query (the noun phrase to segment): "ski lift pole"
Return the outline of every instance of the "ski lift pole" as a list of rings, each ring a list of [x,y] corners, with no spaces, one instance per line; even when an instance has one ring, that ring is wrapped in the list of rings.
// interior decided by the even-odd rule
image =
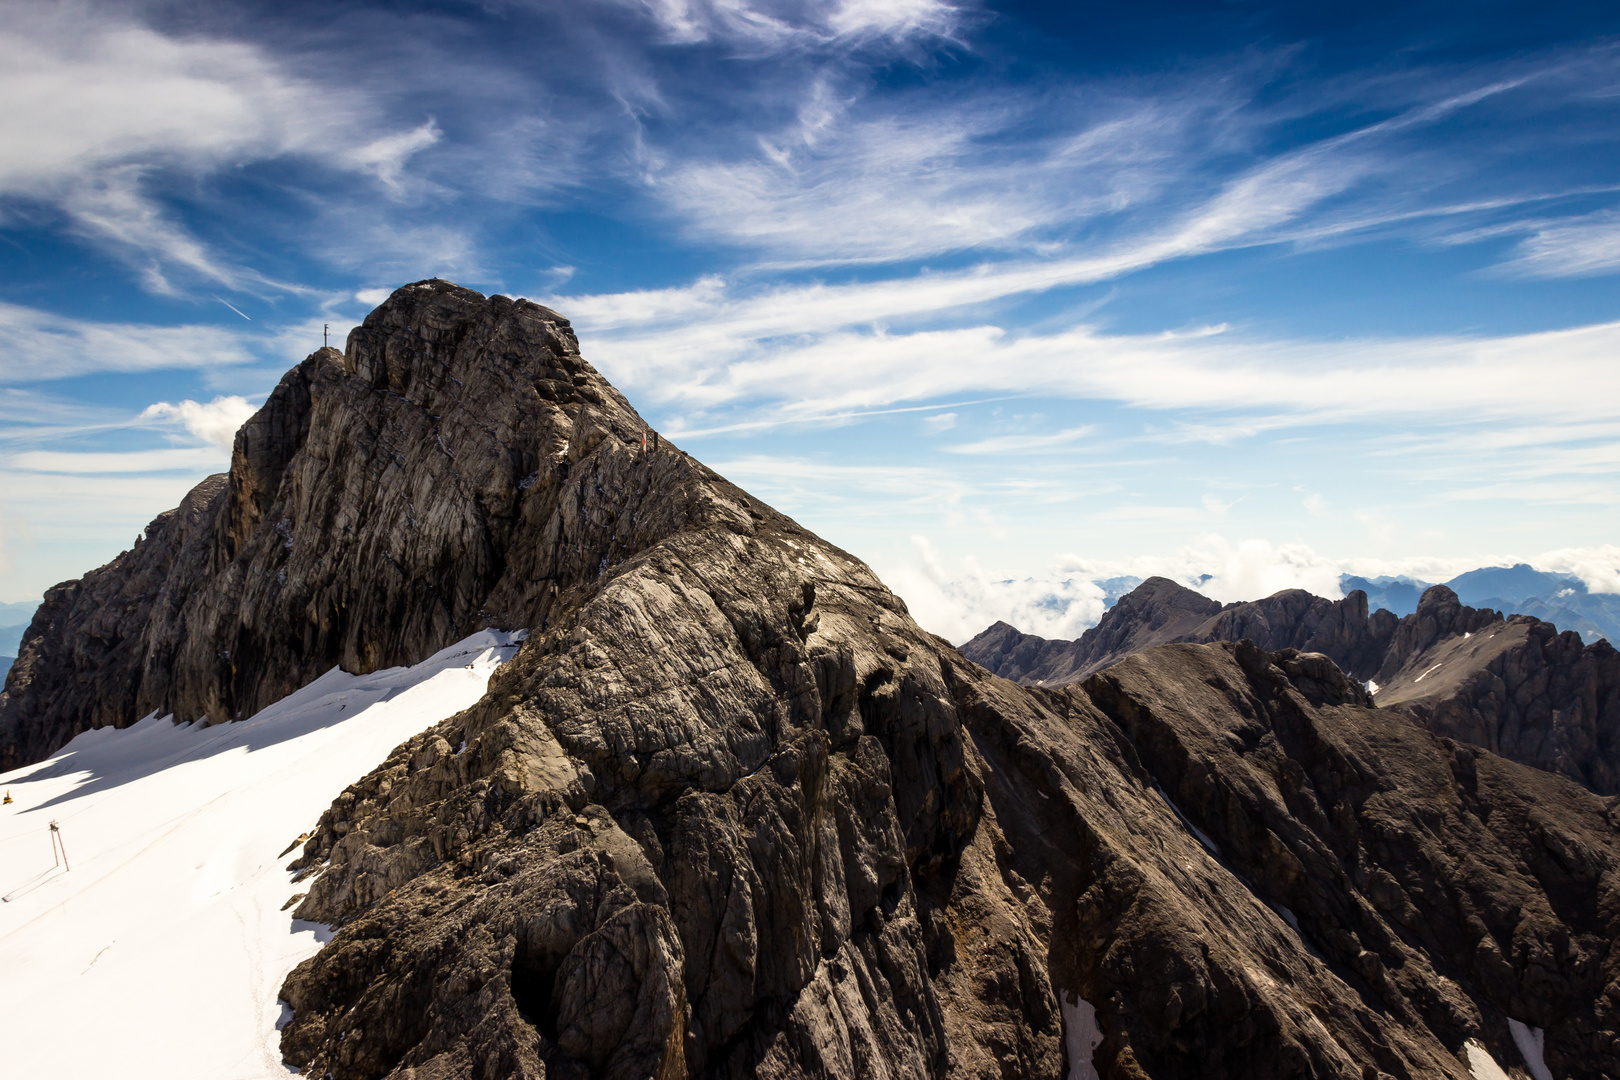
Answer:
[[[49,824],[49,829],[53,843],[53,859],[60,848],[60,864],[70,873],[71,869],[65,849],[65,843],[62,838],[58,823],[53,819]]]

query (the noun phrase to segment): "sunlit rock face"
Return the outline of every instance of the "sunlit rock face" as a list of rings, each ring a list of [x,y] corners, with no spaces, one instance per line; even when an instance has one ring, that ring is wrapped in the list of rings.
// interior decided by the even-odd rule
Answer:
[[[1400,1077],[1470,1077],[1468,1047],[1517,1063],[1512,1020],[1543,1032],[1547,1067],[1578,1080],[1620,1075],[1616,805],[1573,784],[1443,740],[1385,709],[1322,654],[1225,644],[1154,647],[1062,691],[1026,687],[988,673],[921,628],[866,567],[658,438],[578,355],[564,320],[547,310],[430,281],[399,291],[337,352],[308,359],[241,435],[232,471],[124,560],[60,590],[30,643],[33,671],[4,708],[8,733],[89,725],[87,685],[138,687],[219,720],[335,661],[361,668],[396,662],[480,623],[532,632],[476,705],[406,741],[334,800],[302,849],[299,917],[339,927],[331,943],[287,978],[282,1053],[308,1076],[361,1077]],[[119,628],[111,659],[58,660],[102,624]]]

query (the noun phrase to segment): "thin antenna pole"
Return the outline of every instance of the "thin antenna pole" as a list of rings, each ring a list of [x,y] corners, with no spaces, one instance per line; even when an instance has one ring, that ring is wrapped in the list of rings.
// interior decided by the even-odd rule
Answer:
[[[62,839],[58,823],[54,820],[49,823],[49,829],[53,842],[53,859],[56,855],[57,849],[60,848],[60,863],[69,873],[71,869],[65,849],[65,843]]]

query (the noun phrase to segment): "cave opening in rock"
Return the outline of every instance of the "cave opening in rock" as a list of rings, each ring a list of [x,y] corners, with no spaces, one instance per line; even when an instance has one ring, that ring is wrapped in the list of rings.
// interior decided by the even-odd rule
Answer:
[[[520,942],[512,966],[510,982],[512,995],[521,1015],[547,1039],[556,1042],[559,1007],[554,994],[554,986],[561,957],[544,954]]]

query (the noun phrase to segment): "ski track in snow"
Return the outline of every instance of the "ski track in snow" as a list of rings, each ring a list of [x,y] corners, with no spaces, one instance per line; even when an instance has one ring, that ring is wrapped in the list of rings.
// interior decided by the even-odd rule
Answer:
[[[526,635],[485,630],[416,665],[357,676],[335,669],[245,721],[202,728],[151,716],[126,729],[86,731],[46,761],[0,775],[15,801],[0,810],[0,1017],[4,1017],[4,1072],[14,1077],[250,1080],[290,1075],[279,1054],[279,1030],[287,1018],[277,995],[287,973],[332,937],[327,927],[294,919],[280,908],[296,890],[285,868],[299,853],[278,854],[298,835],[309,830],[342,789],[377,765],[403,740],[472,705],[484,694],[490,675]],[[54,865],[47,823],[57,820],[72,871]]]

